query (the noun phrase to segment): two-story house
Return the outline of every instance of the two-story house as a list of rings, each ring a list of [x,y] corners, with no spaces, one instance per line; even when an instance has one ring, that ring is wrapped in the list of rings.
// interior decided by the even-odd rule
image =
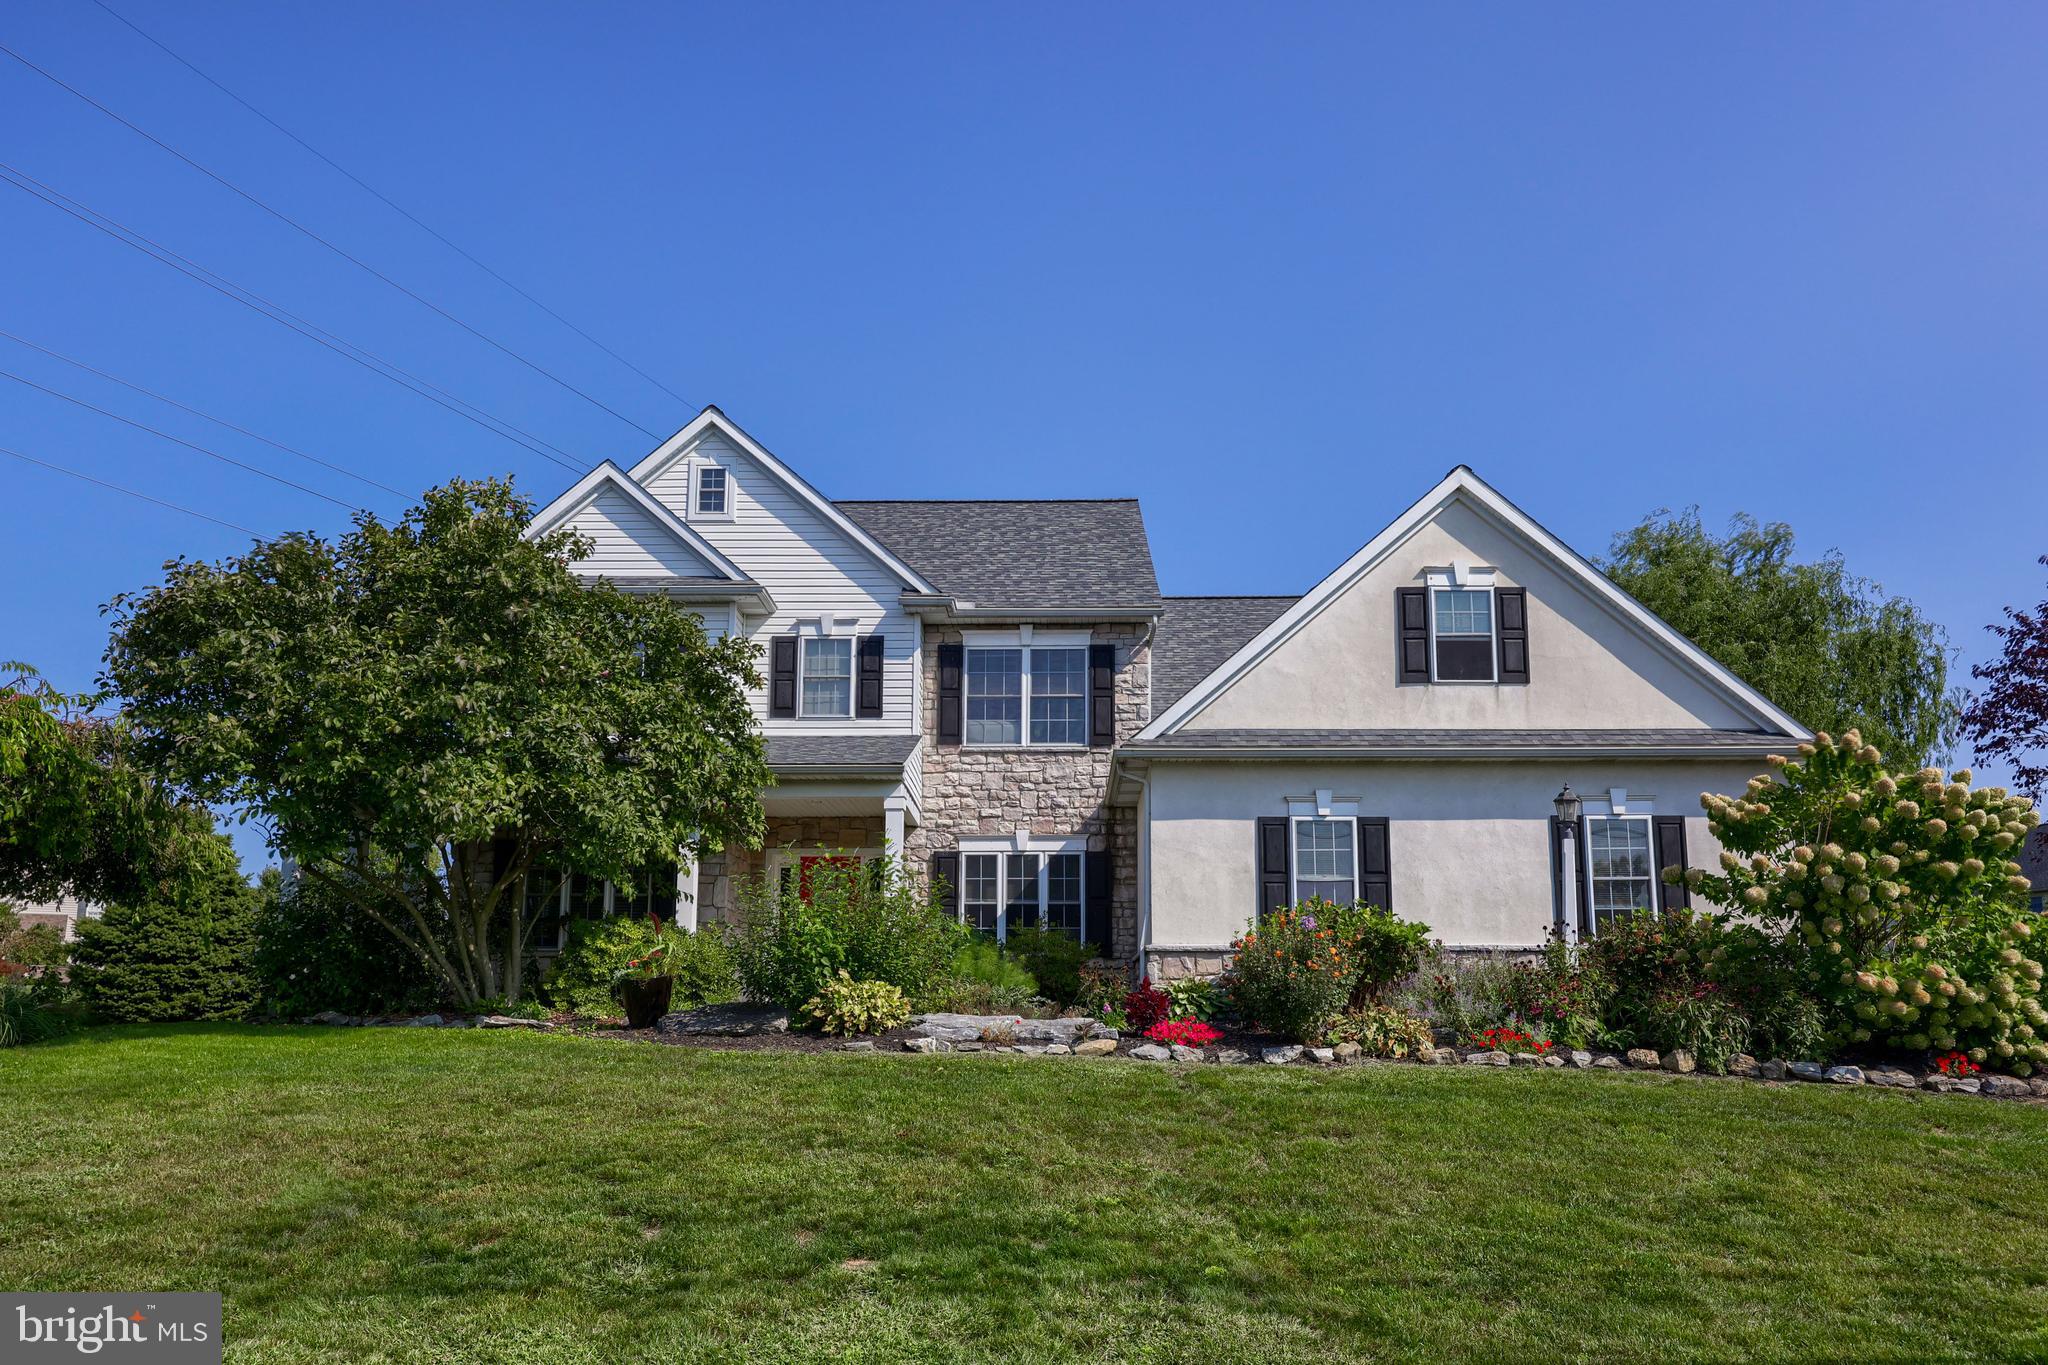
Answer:
[[[753,697],[777,783],[762,795],[770,826],[764,850],[714,850],[621,888],[579,881],[541,891],[568,914],[651,909],[690,923],[732,915],[738,879],[764,874],[801,878],[814,859],[900,853],[910,868],[943,884],[956,914],[999,937],[1021,923],[1057,926],[1159,977],[1212,969],[1261,910],[1313,895],[1384,902],[1458,946],[1528,948],[1554,932],[1593,933],[1610,914],[1684,898],[1656,879],[1662,863],[1713,858],[1698,793],[1740,791],[1766,755],[1806,732],[1462,467],[1301,598],[1161,597],[1136,500],[831,501],[712,407],[630,469],[603,463],[537,514],[532,533],[573,525],[596,545],[577,570],[691,605],[714,633],[741,633],[760,645],[763,685]],[[1554,797],[1568,784],[1584,798],[1578,819],[1560,821]]]

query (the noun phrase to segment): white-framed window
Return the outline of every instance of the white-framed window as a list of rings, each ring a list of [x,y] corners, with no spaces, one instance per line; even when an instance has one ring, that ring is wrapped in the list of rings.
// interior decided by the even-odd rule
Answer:
[[[1649,814],[1588,814],[1585,818],[1586,833],[1587,891],[1595,931],[1614,917],[1655,910],[1658,876],[1655,866],[1653,822]]]
[[[1495,632],[1493,591],[1487,587],[1432,587],[1431,592],[1432,616],[1431,629],[1433,677],[1438,681],[1495,682]]]
[[[1085,942],[1085,851],[1077,849],[962,849],[957,898],[960,918],[970,927],[1005,942],[1013,931],[1042,927],[1062,931]]]
[[[964,743],[971,746],[1085,747],[1088,742],[1089,661],[1087,639],[1020,635],[968,640],[964,653]]]
[[[539,868],[528,873],[525,903],[530,925],[530,945],[535,952],[557,952],[564,946],[567,923],[575,919],[597,920],[613,916],[653,916],[672,923],[676,917],[679,892],[679,868],[673,864],[659,864],[636,871],[626,883],[617,883],[580,873],[567,875]]]
[[[852,714],[852,658],[854,641],[849,637],[811,636],[801,640],[800,659],[799,715],[806,717],[846,717]]]
[[[1357,822],[1355,817],[1317,815],[1292,817],[1293,845],[1291,903],[1296,904],[1315,896],[1345,906],[1358,900]]]
[[[702,465],[697,467],[695,478],[695,488],[691,504],[694,516],[701,519],[730,519],[732,515],[732,491],[729,471],[717,465]]]

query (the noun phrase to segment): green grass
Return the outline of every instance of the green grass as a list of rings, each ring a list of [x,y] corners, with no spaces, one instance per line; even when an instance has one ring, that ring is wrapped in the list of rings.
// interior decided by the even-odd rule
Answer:
[[[226,1294],[228,1358],[239,1361],[1122,1359],[1195,1361],[1677,1359],[1919,1360],[2048,1356],[2048,1109],[1969,1098],[1622,1075],[1424,1068],[1183,1070],[1082,1060],[722,1053],[510,1033],[197,1027],[105,1030],[0,1056],[0,1284],[12,1289],[204,1289]]]

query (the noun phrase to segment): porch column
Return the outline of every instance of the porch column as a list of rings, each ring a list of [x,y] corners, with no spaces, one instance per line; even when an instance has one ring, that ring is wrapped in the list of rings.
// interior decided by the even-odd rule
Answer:
[[[887,852],[896,862],[899,868],[904,867],[907,799],[899,797],[891,797],[884,800],[883,806]]]
[[[699,871],[694,843],[682,851],[678,861],[675,923],[686,931],[694,933],[698,926],[698,883]]]

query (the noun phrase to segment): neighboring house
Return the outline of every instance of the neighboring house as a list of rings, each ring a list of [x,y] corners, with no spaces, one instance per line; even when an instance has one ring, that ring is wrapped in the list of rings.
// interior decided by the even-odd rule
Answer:
[[[2022,849],[2020,861],[2031,886],[2030,907],[2037,914],[2048,913],[2048,824],[2042,824],[2031,831]]]
[[[578,880],[540,893],[570,915],[646,909],[692,923],[731,915],[738,879],[763,873],[801,878],[812,860],[901,850],[909,865],[944,882],[958,914],[993,933],[1045,921],[1160,976],[1212,970],[1260,909],[1314,894],[1387,903],[1456,946],[1530,948],[1567,926],[1589,932],[1618,909],[1668,903],[1655,874],[1661,861],[1711,862],[1718,852],[1697,805],[1701,790],[1732,792],[1807,733],[1462,467],[1303,597],[1162,597],[1135,500],[830,501],[713,407],[628,470],[606,461],[537,514],[531,534],[573,524],[597,547],[577,571],[690,604],[715,634],[741,633],[761,645],[764,686],[754,696],[777,784],[765,792],[767,848],[707,852],[698,865],[651,870],[628,888]],[[1561,838],[1551,800],[1567,782],[1586,798],[1581,826]]]
[[[99,909],[74,897],[64,896],[53,902],[15,902],[9,903],[24,927],[42,925],[57,928],[66,943],[76,941],[78,921],[82,918],[98,917]]]

